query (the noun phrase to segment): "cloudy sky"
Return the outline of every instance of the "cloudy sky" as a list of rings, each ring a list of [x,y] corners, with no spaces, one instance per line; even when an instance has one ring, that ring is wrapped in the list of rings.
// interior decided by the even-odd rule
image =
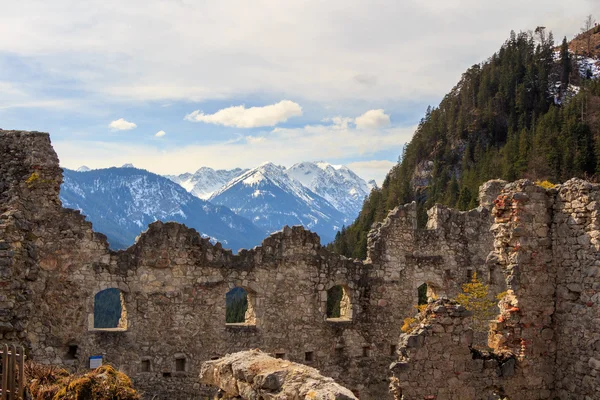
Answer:
[[[215,168],[250,167],[269,161],[288,166],[300,161],[321,160],[348,165],[365,178],[381,180],[397,158],[429,104],[437,105],[468,67],[489,57],[509,35],[510,30],[527,30],[542,25],[552,29],[557,39],[577,33],[586,14],[600,14],[597,0],[427,0],[266,0],[62,1],[0,0],[0,128],[49,131],[63,166],[73,169],[81,165],[97,168],[129,163],[161,174],[194,171],[203,165]]]

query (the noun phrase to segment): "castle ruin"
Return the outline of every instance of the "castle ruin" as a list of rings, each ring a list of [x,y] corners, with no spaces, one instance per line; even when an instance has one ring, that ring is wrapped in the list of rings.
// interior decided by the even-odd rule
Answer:
[[[600,383],[600,186],[574,179],[554,189],[543,189],[528,181],[487,183],[480,189],[480,207],[465,213],[435,205],[429,212],[426,226],[418,226],[415,203],[397,207],[369,233],[368,260],[360,261],[333,254],[321,246],[317,235],[300,227],[287,227],[265,239],[261,246],[235,254],[200,237],[197,231],[175,223],[154,222],[128,250],[110,251],[105,236],[95,232],[79,211],[63,209],[59,199],[62,171],[46,132],[0,131],[0,341],[24,343],[31,358],[40,362],[88,369],[90,357],[99,357],[126,372],[146,398],[175,399],[202,399],[213,395],[214,389],[199,382],[200,364],[235,352],[257,348],[289,361],[307,364],[346,387],[361,399],[491,399],[599,399]],[[469,315],[458,305],[443,298],[454,298],[475,273],[497,293],[505,293],[488,339],[493,351],[485,354],[473,349]],[[117,328],[94,328],[94,297],[107,288],[119,289],[123,309]],[[249,307],[243,323],[225,323],[225,294],[235,286],[247,290]],[[402,334],[403,320],[415,313],[419,287],[427,283],[428,297],[442,299],[430,304],[421,325],[413,332]],[[336,285],[343,289],[342,313],[337,318],[327,318],[327,292]]]

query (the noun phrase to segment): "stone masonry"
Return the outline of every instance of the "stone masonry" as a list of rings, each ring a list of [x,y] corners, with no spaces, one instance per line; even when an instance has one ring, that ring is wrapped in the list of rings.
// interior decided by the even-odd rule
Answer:
[[[494,180],[481,187],[479,208],[464,213],[437,205],[429,211],[427,226],[417,226],[415,203],[397,207],[369,233],[368,259],[360,262],[331,253],[321,246],[318,236],[300,227],[287,227],[265,239],[261,246],[235,254],[200,237],[196,231],[179,224],[156,222],[127,250],[114,252],[78,211],[63,209],[58,196],[63,176],[47,133],[0,130],[0,340],[25,344],[33,360],[85,369],[90,356],[99,355],[131,376],[136,387],[149,399],[202,399],[213,395],[215,390],[198,380],[201,363],[235,352],[256,348],[290,361],[307,364],[353,391],[360,399],[393,398],[388,388],[389,364],[395,361],[391,386],[406,399],[437,398],[487,398],[483,394],[505,395],[512,399],[545,398],[594,399],[600,386],[599,244],[599,186],[573,179],[556,189],[545,190],[525,180],[510,184]],[[400,335],[404,318],[413,314],[418,296],[417,288],[427,282],[429,297],[453,298],[475,272],[497,293],[506,292],[490,335],[491,353],[475,354],[469,342],[469,316],[452,304],[439,299],[413,340]],[[120,289],[125,312],[117,329],[93,329],[94,294],[107,288]],[[236,286],[247,290],[252,312],[245,324],[225,324],[225,294]],[[349,311],[340,318],[326,318],[327,290],[341,284]],[[449,349],[436,343],[442,323]],[[441,321],[453,321],[451,333]],[[467,360],[479,360],[476,367]],[[416,340],[418,352],[411,350]]]
[[[401,336],[399,347],[400,360],[393,365],[392,386],[396,399],[600,399],[600,366],[598,362],[600,337],[600,283],[598,276],[600,265],[600,233],[599,206],[600,187],[575,178],[548,191],[526,180],[506,184],[495,201],[494,220],[491,230],[494,234],[493,248],[486,260],[487,267],[503,271],[507,289],[499,304],[499,316],[490,324],[489,341],[491,352],[479,352],[472,347],[468,316],[461,312],[460,307],[441,300],[430,305],[418,329]]]

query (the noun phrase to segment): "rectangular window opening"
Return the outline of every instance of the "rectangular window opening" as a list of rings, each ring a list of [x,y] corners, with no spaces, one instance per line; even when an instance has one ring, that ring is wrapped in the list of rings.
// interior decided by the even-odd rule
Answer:
[[[370,346],[363,346],[362,351],[362,356],[365,357],[370,357],[371,353],[371,349]]]
[[[142,360],[141,363],[141,372],[150,372],[150,360]]]
[[[396,356],[397,350],[397,345],[393,344],[391,345],[390,346],[390,356]]]
[[[176,372],[185,372],[186,364],[186,359],[184,358],[177,358],[175,361],[175,368]]]
[[[473,270],[471,269],[467,269],[467,273],[466,278],[467,278],[467,282],[471,282],[473,277]]]
[[[67,358],[70,359],[76,359],[78,348],[78,346],[76,345],[69,345],[68,347]]]
[[[313,362],[314,358],[314,353],[311,351],[307,351],[309,352],[305,352],[305,361],[308,362]]]
[[[163,372],[162,376],[166,378],[170,378],[171,377],[171,373],[169,372]]]
[[[285,353],[275,353],[275,358],[280,359],[284,359],[285,357]]]

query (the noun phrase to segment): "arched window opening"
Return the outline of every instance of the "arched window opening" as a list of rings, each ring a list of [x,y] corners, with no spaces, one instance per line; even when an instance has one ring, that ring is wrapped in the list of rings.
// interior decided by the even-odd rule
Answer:
[[[326,311],[327,315],[327,319],[337,319],[350,320],[352,317],[352,309],[347,287],[340,285],[335,285],[327,291],[327,306]]]
[[[241,287],[235,287],[226,294],[226,324],[240,324],[253,325],[256,323],[256,319],[253,302],[253,294]]]
[[[127,326],[126,312],[124,300],[122,292],[118,289],[114,288],[110,288],[101,291],[96,294],[94,298],[93,328],[102,330],[109,329],[116,329],[125,330]]]

